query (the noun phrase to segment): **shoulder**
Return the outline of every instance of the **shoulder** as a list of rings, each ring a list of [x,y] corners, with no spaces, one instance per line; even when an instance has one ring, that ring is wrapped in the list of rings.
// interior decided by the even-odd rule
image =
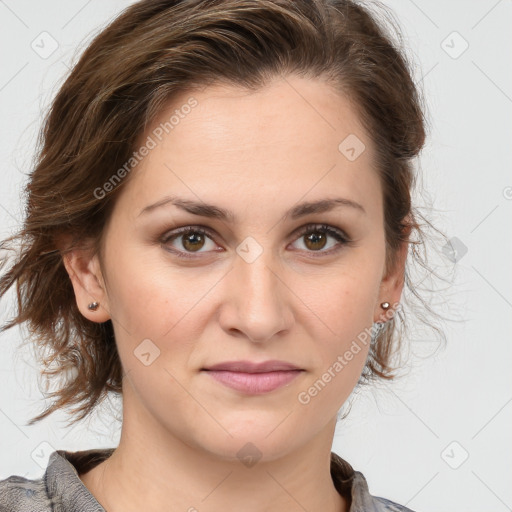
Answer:
[[[344,459],[337,454],[331,451],[331,475],[336,488],[339,493],[351,500],[350,512],[370,511],[375,512],[415,512],[404,506],[382,497],[376,496],[371,494],[369,488],[368,483],[362,472],[356,470]]]
[[[383,497],[377,496],[370,493],[367,481],[363,474],[355,470],[354,475],[352,489],[352,502],[354,510],[381,512],[415,512],[405,506]]]
[[[415,512],[405,506],[383,497],[377,496],[370,493],[367,481],[363,474],[359,471],[355,471],[353,481],[352,494],[354,509],[355,510],[379,512]]]
[[[73,451],[57,450],[51,453],[45,473],[42,477],[35,479],[29,479],[16,475],[12,475],[5,479],[0,481],[0,512],[52,512],[56,510],[65,510],[70,509],[84,511],[105,512],[80,479],[79,474],[87,471],[103,460],[109,457],[113,453],[114,448],[108,449],[95,449],[80,451]]]
[[[382,497],[375,497],[374,495],[373,499],[377,506],[377,511],[394,512],[414,512],[414,511],[404,506]]]
[[[48,494],[45,483],[43,478],[35,479],[29,479],[16,475],[12,475],[7,478],[0,481],[0,512],[46,512],[54,510],[53,501]]]

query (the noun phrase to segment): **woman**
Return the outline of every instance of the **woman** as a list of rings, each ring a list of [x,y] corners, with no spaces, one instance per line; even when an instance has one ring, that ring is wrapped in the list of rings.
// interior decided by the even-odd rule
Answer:
[[[57,95],[44,128],[41,156],[30,178],[22,253],[1,279],[1,295],[16,283],[19,313],[4,329],[27,321],[40,345],[51,352],[46,373],[63,380],[53,405],[31,421],[31,425],[60,408],[75,405],[76,422],[84,418],[110,390],[123,396],[123,419],[120,446],[108,450],[54,451],[43,478],[34,481],[14,476],[0,482],[0,509],[88,511],[177,510],[313,511],[410,510],[384,498],[372,496],[364,476],[331,450],[338,412],[358,383],[393,378],[392,356],[398,341],[396,325],[412,233],[422,234],[410,201],[414,179],[412,162],[425,141],[423,114],[406,60],[370,12],[348,0],[242,0],[194,1],[142,0],[129,7],[91,42]]]

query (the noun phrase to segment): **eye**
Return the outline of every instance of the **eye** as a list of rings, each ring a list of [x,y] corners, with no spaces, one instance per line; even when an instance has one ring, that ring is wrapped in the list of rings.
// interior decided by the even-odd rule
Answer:
[[[176,230],[169,234],[165,235],[160,241],[162,244],[167,245],[171,242],[178,241],[181,248],[172,247],[171,251],[179,257],[188,258],[194,258],[186,253],[198,253],[206,244],[206,240],[209,239],[214,246],[209,248],[214,250],[215,246],[211,238],[211,234],[203,228],[198,226],[188,226]]]
[[[181,258],[195,258],[194,253],[199,253],[213,251],[217,251],[216,245],[212,239],[213,235],[210,231],[199,226],[187,226],[176,230],[166,234],[158,240],[160,243],[168,247],[168,250]],[[320,253],[320,255],[331,254],[339,250],[342,246],[350,243],[350,239],[339,229],[328,225],[309,225],[302,228],[296,234],[299,240],[304,241],[304,245],[305,249],[299,249],[311,253]],[[327,250],[323,250],[326,246],[329,237],[336,241]],[[208,241],[212,245],[208,248]],[[207,250],[201,251],[204,247]],[[174,245],[177,242],[178,247]]]
[[[339,250],[342,246],[350,243],[350,239],[340,230],[331,226],[323,224],[324,225],[312,225],[306,226],[299,231],[299,240],[303,241],[303,244],[307,252],[316,252],[322,255],[327,254],[331,254]],[[329,236],[337,241],[337,243],[333,243],[327,250],[321,250],[326,247]]]

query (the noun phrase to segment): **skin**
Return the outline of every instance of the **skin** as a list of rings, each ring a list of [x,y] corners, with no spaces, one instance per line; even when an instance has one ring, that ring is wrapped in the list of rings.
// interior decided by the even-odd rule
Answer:
[[[106,227],[103,263],[87,249],[73,251],[64,258],[82,315],[95,323],[112,319],[123,370],[123,424],[119,446],[111,457],[79,478],[108,512],[148,510],[202,511],[236,510],[277,512],[311,510],[346,512],[350,505],[335,489],[330,474],[330,455],[338,411],[355,387],[368,354],[366,344],[307,405],[299,402],[298,393],[309,389],[365,329],[385,317],[381,302],[398,303],[402,291],[406,244],[396,268],[385,276],[385,244],[381,185],[373,164],[373,147],[351,104],[320,80],[289,76],[279,77],[254,94],[236,87],[216,85],[192,93],[198,104],[132,171]],[[225,360],[260,360],[277,359],[291,362],[305,370],[286,386],[262,395],[246,395],[224,386],[199,369]],[[140,210],[170,194],[232,210],[237,219],[233,222],[196,216],[170,204],[142,215]],[[366,213],[346,206],[292,220],[283,218],[286,211],[300,202],[336,197],[348,198],[361,204]],[[327,224],[346,233],[352,241],[344,246],[330,235],[316,244],[296,231],[311,224]],[[183,234],[164,245],[157,240],[178,227],[202,225],[213,233],[192,245],[184,245]],[[349,161],[337,148],[348,134],[355,134],[367,147],[355,161]],[[133,353],[144,339],[149,339],[161,352],[147,367]],[[263,252],[249,263],[235,250],[250,235]],[[191,96],[190,92],[175,99],[141,138],[142,143],[156,125],[164,121]],[[249,442],[262,456],[251,468],[242,463],[236,453]],[[194,259],[177,258],[169,248],[193,255]],[[101,304],[96,312],[89,311],[86,305],[95,300]]]

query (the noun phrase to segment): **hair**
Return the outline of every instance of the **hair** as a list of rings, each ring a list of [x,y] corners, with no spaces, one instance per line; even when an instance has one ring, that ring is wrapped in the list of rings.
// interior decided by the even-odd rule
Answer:
[[[129,174],[106,193],[95,194],[131,159],[138,140],[162,109],[179,94],[213,84],[228,84],[256,91],[276,77],[294,74],[327,82],[354,105],[376,151],[375,166],[382,182],[386,247],[386,270],[393,269],[401,242],[409,243],[404,285],[434,314],[411,281],[408,270],[411,258],[427,269],[421,214],[412,206],[411,195],[417,178],[412,164],[425,142],[426,122],[420,92],[413,80],[409,60],[400,48],[401,36],[395,26],[397,41],[369,9],[349,0],[142,0],[128,7],[92,40],[66,78],[47,112],[38,139],[37,157],[26,187],[26,215],[21,230],[0,243],[3,250],[19,244],[14,262],[0,279],[0,298],[15,284],[17,293],[17,314],[3,326],[0,332],[26,322],[34,345],[41,350],[42,375],[50,379],[67,379],[59,389],[49,395],[56,400],[28,424],[36,423],[58,409],[73,406],[74,422],[84,419],[110,391],[121,395],[123,372],[117,350],[111,319],[102,323],[91,322],[79,312],[70,279],[63,263],[63,255],[90,240],[95,254],[101,259],[104,229],[117,198],[130,178]],[[399,353],[407,326],[403,307],[373,337],[360,383],[394,379],[396,369],[391,365],[394,354]],[[66,235],[72,242],[63,250],[57,243]]]

